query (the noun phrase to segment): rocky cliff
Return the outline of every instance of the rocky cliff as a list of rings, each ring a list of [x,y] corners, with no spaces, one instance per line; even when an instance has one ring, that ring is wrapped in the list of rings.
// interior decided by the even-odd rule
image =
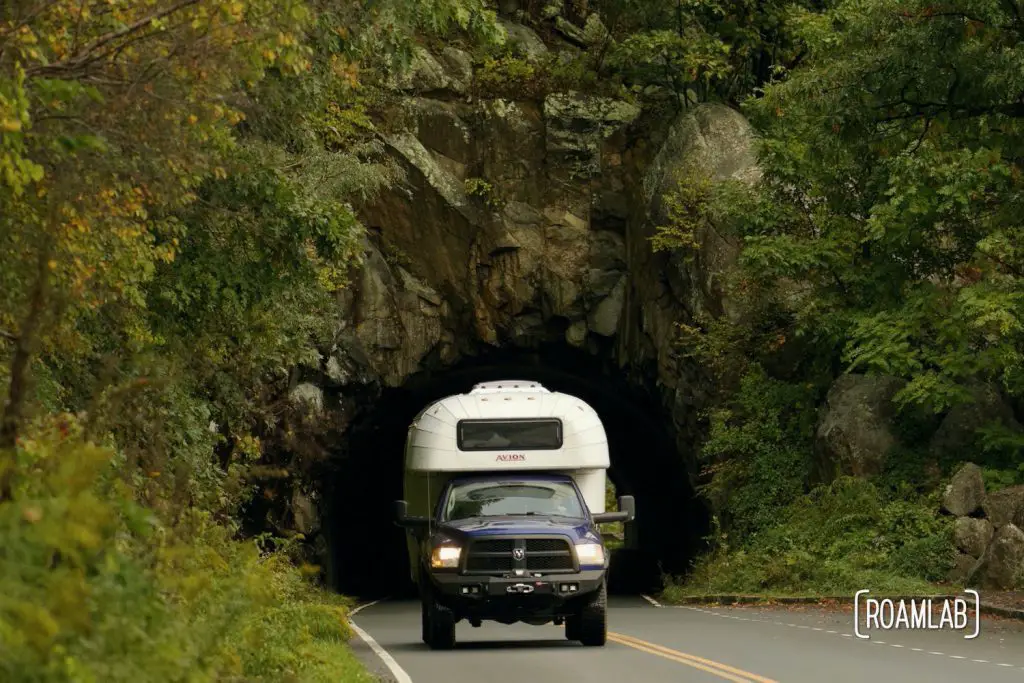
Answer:
[[[396,387],[420,371],[441,369],[486,348],[560,343],[592,353],[609,355],[624,372],[658,386],[677,426],[690,425],[703,392],[697,369],[680,361],[673,347],[677,323],[729,312],[720,273],[736,254],[736,246],[710,228],[698,237],[702,247],[690,261],[653,253],[649,239],[663,219],[662,196],[672,189],[678,169],[696,167],[714,178],[756,179],[750,128],[739,114],[723,105],[703,104],[672,117],[651,117],[629,102],[572,92],[552,93],[537,101],[470,97],[472,73],[467,55],[452,47],[439,54],[420,52],[411,75],[397,86],[405,93],[392,116],[408,123],[404,129],[383,136],[389,153],[403,171],[405,181],[360,211],[369,231],[364,264],[339,300],[345,322],[336,344],[309,382],[344,395],[357,386]],[[548,48],[530,28],[508,22],[510,36],[538,52]]]
[[[703,104],[680,111],[651,113],[628,101],[570,90],[525,93],[519,98],[485,96],[469,55],[452,46],[418,51],[410,74],[391,85],[394,103],[382,114],[381,141],[402,174],[402,181],[358,210],[367,229],[364,260],[338,298],[343,324],[318,366],[297,372],[292,397],[314,413],[291,425],[306,434],[284,443],[291,454],[315,440],[334,467],[338,484],[326,484],[292,496],[292,519],[281,523],[316,535],[318,515],[311,504],[356,481],[400,480],[401,443],[358,434],[405,430],[400,418],[381,427],[387,398],[424,379],[429,383],[490,352],[557,347],[572,355],[596,360],[588,382],[641,390],[650,407],[605,408],[604,413],[639,410],[630,428],[618,428],[612,453],[633,490],[645,498],[649,535],[657,537],[677,519],[674,533],[700,539],[702,526],[689,483],[696,478],[695,446],[700,432],[698,416],[711,391],[700,367],[677,352],[678,325],[706,316],[735,315],[721,276],[738,252],[736,245],[710,225],[694,236],[700,247],[685,257],[654,252],[650,239],[667,220],[663,197],[677,186],[680,172],[697,172],[715,182],[731,178],[749,183],[757,178],[750,125],[735,111],[720,104]],[[551,13],[543,20],[544,40],[527,25],[503,18],[510,39],[527,61],[578,49],[582,38],[570,29],[598,31],[600,19]],[[345,503],[366,509],[402,494],[389,488],[355,500],[346,492]],[[651,421],[647,432],[659,431],[657,445],[630,431],[644,418]],[[661,538],[652,544],[686,555],[686,541]],[[468,375],[450,389],[464,392],[475,379]],[[632,458],[635,449],[647,450],[643,458]]]

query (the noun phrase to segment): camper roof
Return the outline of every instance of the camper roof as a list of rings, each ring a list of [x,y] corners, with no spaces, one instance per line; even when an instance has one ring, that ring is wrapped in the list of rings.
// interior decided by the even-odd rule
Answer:
[[[602,423],[594,410],[580,398],[557,392],[552,392],[535,382],[509,380],[477,384],[470,392],[443,398],[431,404],[417,416],[409,429],[406,452],[406,467],[411,470],[443,472],[502,470],[559,470],[563,471],[607,469],[609,464],[607,439]]]

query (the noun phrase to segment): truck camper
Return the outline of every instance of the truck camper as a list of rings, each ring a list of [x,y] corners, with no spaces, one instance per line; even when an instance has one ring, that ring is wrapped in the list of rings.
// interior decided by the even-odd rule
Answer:
[[[396,501],[396,522],[407,530],[411,578],[419,588],[422,605],[422,638],[434,650],[454,647],[456,623],[465,620],[478,627],[484,619],[503,623],[564,624],[567,639],[598,646],[605,644],[608,559],[598,525],[605,522],[630,521],[635,517],[633,498],[625,495],[619,499],[620,512],[605,511],[606,472],[610,462],[605,430],[595,411],[578,397],[550,391],[536,382],[509,380],[477,384],[467,393],[443,398],[422,409],[409,427],[405,451],[404,500]]]

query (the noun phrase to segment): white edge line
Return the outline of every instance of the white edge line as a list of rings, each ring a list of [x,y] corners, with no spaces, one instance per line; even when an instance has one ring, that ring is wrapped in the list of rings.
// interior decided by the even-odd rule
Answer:
[[[645,594],[641,594],[641,598],[642,597],[649,603],[655,607],[663,607],[660,603],[651,597]]]
[[[387,667],[395,679],[396,683],[412,683],[412,680],[405,670],[398,664],[396,660],[367,633],[354,623],[350,622],[350,626],[356,633],[371,649]]]
[[[370,635],[351,620],[351,618],[360,611],[380,602],[380,599],[354,608],[349,614],[349,624],[352,629],[371,649],[390,671],[394,678],[396,683],[412,683],[412,679],[408,674],[386,650]]]
[[[354,616],[364,609],[365,609],[381,602],[388,598],[383,598],[381,599],[372,601],[358,606],[352,609],[348,614],[350,618]]]

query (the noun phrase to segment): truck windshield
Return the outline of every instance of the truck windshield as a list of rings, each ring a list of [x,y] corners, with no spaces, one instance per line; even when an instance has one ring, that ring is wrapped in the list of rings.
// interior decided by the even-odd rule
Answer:
[[[584,519],[585,514],[577,492],[571,484],[564,482],[530,481],[497,481],[456,484],[451,488],[445,507],[444,520],[448,521],[483,516],[528,515],[553,515]]]

